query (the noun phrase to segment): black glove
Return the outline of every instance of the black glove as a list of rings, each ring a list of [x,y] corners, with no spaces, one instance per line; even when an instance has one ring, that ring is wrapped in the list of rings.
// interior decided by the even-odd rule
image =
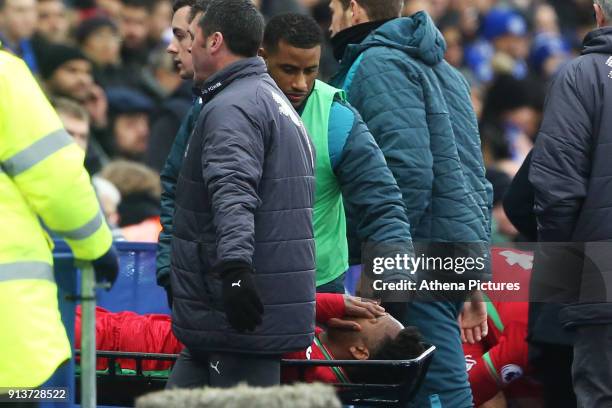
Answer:
[[[118,254],[113,244],[110,248],[103,256],[91,262],[94,269],[96,281],[100,283],[105,281],[111,283],[111,288],[117,278],[119,270],[119,265]]]
[[[222,297],[227,320],[234,329],[240,332],[247,331],[254,331],[256,327],[262,323],[262,319],[264,308],[259,296],[256,290],[252,274],[252,268],[246,264],[241,262],[230,262],[222,265],[219,272],[222,279]]]

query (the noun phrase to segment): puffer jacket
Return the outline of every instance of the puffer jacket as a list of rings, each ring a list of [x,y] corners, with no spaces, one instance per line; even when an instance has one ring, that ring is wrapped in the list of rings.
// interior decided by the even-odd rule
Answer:
[[[561,299],[574,303],[565,308],[559,317],[566,326],[589,324],[612,324],[612,259],[610,255],[612,235],[612,171],[610,164],[612,149],[612,34],[612,26],[590,32],[584,40],[582,55],[565,66],[554,79],[547,97],[543,121],[533,153],[529,179],[535,190],[535,211],[537,218],[539,242],[556,244],[544,244],[535,261],[544,284],[569,291],[574,297]],[[552,268],[545,261],[554,262]],[[569,290],[579,288],[579,293]]]
[[[204,84],[202,93],[203,105],[196,127],[187,147],[177,185],[171,259],[171,283],[174,299],[172,310],[174,333],[190,350],[240,352],[255,354],[279,354],[309,347],[314,335],[315,299],[315,248],[312,223],[314,192],[314,152],[307,133],[298,115],[266,72],[265,63],[259,58],[248,58],[232,64],[214,75]],[[238,263],[252,268],[255,285],[264,306],[263,322],[253,333],[239,333],[230,326],[225,315],[222,298],[222,283],[219,272],[224,266]]]
[[[348,45],[341,62],[341,69],[332,82],[346,91],[349,101],[360,113],[377,141],[400,188],[409,217],[413,242],[445,242],[482,244],[486,247],[490,240],[490,214],[492,202],[492,189],[485,177],[477,120],[472,107],[468,83],[463,76],[443,59],[446,47],[443,37],[427,14],[421,11],[409,18],[394,19],[374,29],[362,43]]]

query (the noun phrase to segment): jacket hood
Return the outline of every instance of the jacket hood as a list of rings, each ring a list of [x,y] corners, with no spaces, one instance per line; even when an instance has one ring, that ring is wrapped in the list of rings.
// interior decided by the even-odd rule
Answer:
[[[602,54],[612,54],[612,27],[605,27],[593,31],[588,34],[585,38],[583,42],[583,46],[582,55],[595,53]]]
[[[354,61],[360,53],[371,47],[382,46],[394,48],[401,50],[412,57],[418,59],[431,66],[435,65],[443,60],[446,49],[446,44],[444,38],[427,13],[421,11],[410,17],[393,19],[372,32],[361,44],[353,45],[349,46],[347,53],[348,58],[344,59]]]

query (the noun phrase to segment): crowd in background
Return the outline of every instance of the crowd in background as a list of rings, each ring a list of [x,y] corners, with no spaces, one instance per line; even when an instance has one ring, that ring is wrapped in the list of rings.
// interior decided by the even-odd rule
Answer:
[[[117,239],[156,242],[159,231],[160,173],[181,122],[193,100],[192,83],[182,81],[177,72],[176,61],[165,50],[171,38],[172,0],[0,0],[0,39],[4,46],[22,57],[39,80],[69,131],[86,151],[86,166],[91,175],[108,220],[115,227]],[[504,213],[500,200],[531,148],[541,120],[547,83],[563,63],[577,54],[583,37],[593,27],[592,0],[407,0],[404,15],[424,9],[431,15],[447,42],[446,60],[461,70],[471,85],[473,102],[479,121],[487,176],[494,186],[494,244],[520,238]],[[326,32],[331,20],[328,0],[256,0],[265,18],[288,11],[310,13]],[[321,65],[321,79],[330,79],[338,66],[329,45],[324,48]]]

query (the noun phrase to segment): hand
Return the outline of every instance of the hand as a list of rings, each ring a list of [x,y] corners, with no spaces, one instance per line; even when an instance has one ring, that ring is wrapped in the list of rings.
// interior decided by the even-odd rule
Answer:
[[[107,119],[108,103],[106,95],[103,89],[98,85],[94,84],[91,88],[89,97],[84,105],[90,116],[93,125],[98,128],[103,128],[107,126],[108,118]]]
[[[482,300],[482,296],[479,292],[472,294],[472,298],[464,303],[464,307],[458,318],[458,322],[461,332],[461,338],[464,343],[474,344],[481,341],[488,333],[486,302]]]
[[[113,244],[108,251],[98,259],[91,262],[94,269],[96,281],[99,283],[106,282],[110,283],[109,291],[116,280],[119,272],[119,265],[118,254]]]
[[[221,272],[222,280],[222,295],[224,307],[228,322],[234,329],[240,332],[249,331],[254,331],[256,327],[262,323],[262,319],[264,308],[255,287],[251,268],[245,264],[241,263],[229,263],[224,266]]]
[[[345,313],[344,317],[351,317],[371,319],[385,315],[385,309],[373,301],[365,300],[360,298],[347,295],[344,295]],[[333,318],[327,322],[327,326],[343,330],[360,331],[361,327],[356,321]]]

